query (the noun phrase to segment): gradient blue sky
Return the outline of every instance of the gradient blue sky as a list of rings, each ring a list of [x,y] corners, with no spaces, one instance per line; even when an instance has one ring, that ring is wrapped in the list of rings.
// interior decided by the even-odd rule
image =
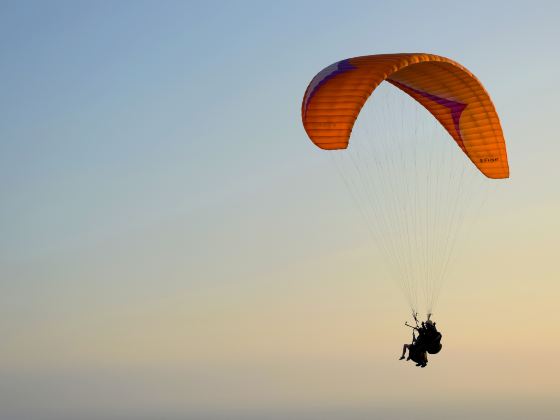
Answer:
[[[557,2],[309,2],[1,1],[0,6],[0,187],[2,202],[0,209],[0,417],[12,420],[249,418],[401,418],[426,403],[439,405],[441,418],[552,418],[558,407],[560,338],[548,336],[558,331],[558,267],[560,194],[557,158],[560,152],[558,129],[560,7]],[[377,269],[361,225],[336,174],[305,136],[300,119],[300,102],[306,86],[316,71],[344,57],[389,52],[428,52],[447,56],[465,65],[482,80],[495,101],[507,139],[512,177],[482,222],[480,234],[495,233],[495,241],[471,247],[468,256],[481,264],[462,271],[440,311],[464,336],[449,339],[451,351],[420,380],[410,401],[402,384],[414,384],[420,373],[391,363],[404,335],[400,327],[405,306],[389,282],[372,282]],[[458,307],[476,308],[478,327],[473,329],[469,311],[456,311]],[[496,284],[487,285],[488,274],[504,273]],[[484,350],[467,344],[479,338],[489,344]],[[370,335],[386,338],[381,345]]]

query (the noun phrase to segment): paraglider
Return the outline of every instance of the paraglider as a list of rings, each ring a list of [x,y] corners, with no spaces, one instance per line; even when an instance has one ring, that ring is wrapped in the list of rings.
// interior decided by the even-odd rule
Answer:
[[[412,326],[407,323],[404,324],[413,329],[412,344],[404,344],[402,354],[399,360],[404,360],[407,349],[409,353],[407,360],[412,360],[416,362],[416,366],[426,367],[428,360],[427,354],[436,354],[440,352],[442,348],[441,340],[443,335],[436,329],[436,323],[430,319],[431,314],[428,314],[427,320],[419,325],[417,317],[417,314],[414,314],[414,319],[416,323],[416,326]],[[417,338],[415,332],[419,333]]]
[[[401,53],[364,56],[341,60],[320,71],[310,82],[303,97],[301,112],[304,129],[312,142],[320,148],[342,156],[333,158],[343,178],[379,247],[379,255],[383,255],[391,267],[392,275],[405,294],[416,322],[413,333],[413,341],[403,347],[402,360],[408,350],[408,357],[422,367],[426,367],[428,354],[437,354],[442,350],[441,334],[430,319],[451,259],[459,233],[483,178],[502,179],[509,177],[509,167],[504,136],[496,110],[488,93],[478,79],[462,65],[446,57],[421,53]],[[414,129],[404,135],[379,132],[365,139],[354,139],[352,132],[365,104],[383,82],[387,82],[416,101],[438,121],[447,139],[445,145],[429,138],[411,135],[418,131]],[[420,325],[416,318],[420,298],[424,298],[427,320]],[[464,156],[450,148],[452,139]],[[465,155],[474,166],[466,164]],[[347,162],[340,163],[345,156],[349,156]],[[398,122],[405,126],[405,118]]]

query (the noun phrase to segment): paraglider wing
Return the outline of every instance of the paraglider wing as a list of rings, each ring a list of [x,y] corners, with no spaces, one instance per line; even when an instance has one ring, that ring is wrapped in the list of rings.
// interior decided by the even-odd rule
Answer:
[[[330,150],[347,148],[354,123],[365,102],[380,83],[385,80],[405,92],[425,107],[445,128],[463,151],[482,173],[490,178],[509,178],[509,169],[505,143],[499,119],[489,95],[476,77],[461,65],[447,58],[435,55],[416,53],[403,53],[365,56],[347,59],[333,64],[320,72],[313,78],[304,95],[302,106],[302,118],[304,127],[311,140],[320,148]]]

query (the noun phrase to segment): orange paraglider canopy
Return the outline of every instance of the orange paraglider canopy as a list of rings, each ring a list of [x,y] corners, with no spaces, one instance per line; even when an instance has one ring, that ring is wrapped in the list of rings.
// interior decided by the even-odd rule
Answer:
[[[447,58],[431,54],[413,53],[364,56],[342,60],[324,69],[313,78],[304,95],[302,106],[302,118],[304,127],[311,140],[320,148],[330,150],[347,148],[354,123],[365,102],[379,84],[385,80],[405,92],[425,107],[445,128],[464,152],[482,173],[490,178],[509,178],[509,170],[504,137],[496,110],[488,94],[478,79],[461,65]]]

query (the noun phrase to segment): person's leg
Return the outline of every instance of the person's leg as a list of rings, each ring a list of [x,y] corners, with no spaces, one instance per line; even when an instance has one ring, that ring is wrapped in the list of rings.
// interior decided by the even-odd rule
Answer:
[[[401,356],[399,360],[403,360],[405,358],[405,354],[408,347],[408,344],[404,344],[403,347],[402,355]]]

